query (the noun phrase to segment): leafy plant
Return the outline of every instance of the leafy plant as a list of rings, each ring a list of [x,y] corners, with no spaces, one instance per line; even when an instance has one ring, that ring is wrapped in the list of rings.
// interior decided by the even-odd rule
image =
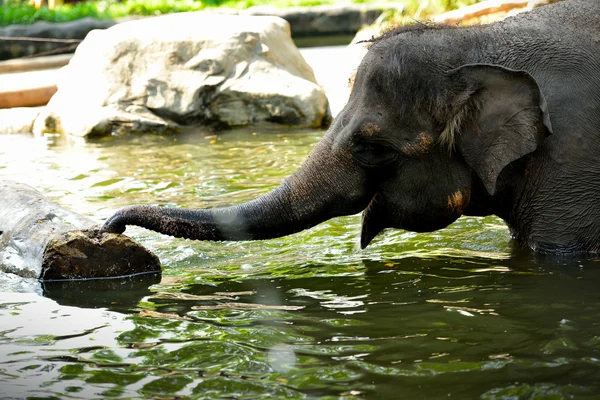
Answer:
[[[36,8],[30,5],[25,0],[0,0],[0,26],[5,26],[11,24],[30,24],[40,20],[55,22],[64,22],[87,17],[91,17],[100,19],[119,18],[130,15],[148,16],[179,12],[196,11],[213,7],[248,8],[254,6],[272,6],[281,8],[295,6],[311,6],[325,4],[342,3],[346,0],[184,0],[125,0],[121,2],[114,0],[105,0],[61,5],[52,10],[46,7]],[[387,16],[392,19],[405,18],[409,15],[423,16],[441,12],[462,6],[475,3],[480,0],[405,0],[406,5],[403,12],[396,15]],[[355,3],[369,3],[369,0],[350,0]]]

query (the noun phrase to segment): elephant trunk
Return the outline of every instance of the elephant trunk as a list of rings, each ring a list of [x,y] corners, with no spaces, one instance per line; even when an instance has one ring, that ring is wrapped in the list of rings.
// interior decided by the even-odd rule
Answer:
[[[272,191],[252,201],[231,207],[210,209],[182,209],[147,206],[131,206],[122,209],[108,219],[102,228],[103,231],[122,233],[127,225],[139,226],[172,236],[198,240],[249,240],[266,239],[288,235],[308,228],[333,217],[358,213],[368,204],[370,198],[366,190],[366,177],[363,171],[353,163],[350,152],[334,148],[333,142],[328,133],[315,147],[304,164],[290,177]]]

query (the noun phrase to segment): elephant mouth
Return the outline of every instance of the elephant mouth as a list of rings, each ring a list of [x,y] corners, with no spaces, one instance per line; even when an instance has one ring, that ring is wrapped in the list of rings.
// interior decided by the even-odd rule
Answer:
[[[385,199],[378,191],[373,197],[363,212],[362,217],[361,239],[360,241],[361,249],[365,249],[376,236],[379,233],[389,225],[386,222],[383,210],[385,207]]]

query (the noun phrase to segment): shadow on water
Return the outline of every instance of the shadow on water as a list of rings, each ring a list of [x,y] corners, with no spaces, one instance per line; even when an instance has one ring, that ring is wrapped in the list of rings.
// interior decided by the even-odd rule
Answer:
[[[159,283],[161,278],[161,274],[145,274],[131,277],[112,279],[78,280],[54,281],[46,281],[41,283],[43,295],[55,301],[61,305],[88,308],[105,308],[114,311],[126,312],[130,309],[136,307],[143,298],[151,294],[150,286]]]

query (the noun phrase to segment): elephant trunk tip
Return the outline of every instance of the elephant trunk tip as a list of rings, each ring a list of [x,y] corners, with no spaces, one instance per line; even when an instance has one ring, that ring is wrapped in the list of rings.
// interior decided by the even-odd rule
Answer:
[[[128,225],[134,225],[173,237],[197,240],[211,240],[213,241],[227,239],[222,235],[212,211],[202,210],[169,208],[145,205],[136,205],[122,208],[113,215],[107,219],[100,229],[100,233],[109,233],[122,234]]]
[[[119,222],[112,219],[108,219],[100,228],[100,233],[107,233],[122,234],[124,233],[126,229],[126,225],[118,223]]]
[[[122,234],[125,232],[127,224],[126,219],[127,208],[119,210],[105,221],[103,225],[100,228],[100,233],[109,233]]]

